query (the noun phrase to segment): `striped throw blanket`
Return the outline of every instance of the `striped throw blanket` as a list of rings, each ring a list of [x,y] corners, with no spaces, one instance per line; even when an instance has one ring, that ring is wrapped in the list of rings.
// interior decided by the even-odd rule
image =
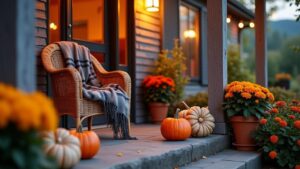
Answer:
[[[97,101],[104,106],[104,110],[107,115],[108,119],[108,124],[111,125],[114,132],[114,138],[130,139],[128,124],[129,112],[129,99],[123,89],[119,87],[119,85],[115,84],[101,85],[99,81],[96,76],[91,60],[91,55],[89,49],[84,46],[78,44],[73,42],[61,41],[63,42],[57,42],[62,52],[67,67],[73,67],[77,69],[81,75],[83,88],[83,97],[92,100]]]

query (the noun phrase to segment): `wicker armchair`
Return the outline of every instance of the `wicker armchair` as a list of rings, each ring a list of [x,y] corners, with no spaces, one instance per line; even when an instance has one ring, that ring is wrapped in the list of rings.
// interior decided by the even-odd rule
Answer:
[[[43,65],[45,69],[51,76],[52,90],[54,103],[60,115],[69,115],[76,119],[76,127],[79,127],[82,121],[87,118],[88,122],[88,130],[91,130],[92,124],[92,117],[95,115],[100,115],[104,114],[102,107],[98,102],[93,101],[83,98],[82,91],[82,84],[81,77],[78,71],[74,68],[65,68],[65,63],[64,63],[62,54],[58,45],[56,44],[50,44],[44,48],[42,52],[41,59]],[[122,71],[117,71],[107,72],[96,59],[97,58],[92,57],[91,59],[96,73],[98,78],[102,84],[107,84],[112,83],[119,84],[126,92],[130,99],[131,93],[131,81],[130,77],[126,72]],[[130,125],[130,118],[129,123]]]

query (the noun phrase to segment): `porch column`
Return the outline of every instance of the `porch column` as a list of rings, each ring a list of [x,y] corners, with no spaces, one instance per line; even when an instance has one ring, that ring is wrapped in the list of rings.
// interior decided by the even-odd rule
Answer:
[[[267,54],[266,29],[266,0],[255,0],[255,38],[256,58],[256,82],[261,85],[266,86],[268,85],[267,66]]]
[[[208,60],[208,104],[210,111],[215,118],[216,122],[216,127],[213,133],[220,134],[226,134],[225,116],[222,109],[223,98],[224,88],[227,83],[227,25],[226,21],[227,15],[227,0],[207,0],[208,24],[207,46]]]
[[[36,69],[34,49],[34,32],[35,0],[6,0],[4,1],[0,1],[0,45],[1,43],[0,52],[0,81],[17,87],[26,91],[31,91],[35,90],[36,86],[36,74],[35,69]]]

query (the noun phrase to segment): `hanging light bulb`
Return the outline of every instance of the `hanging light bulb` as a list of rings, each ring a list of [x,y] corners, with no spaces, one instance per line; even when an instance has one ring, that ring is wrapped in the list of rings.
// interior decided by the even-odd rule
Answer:
[[[240,29],[244,28],[244,24],[241,20],[238,25],[238,26]]]
[[[226,22],[229,23],[231,22],[231,18],[229,17],[227,17]]]
[[[57,25],[53,22],[52,21],[49,25],[49,28],[53,30],[57,30]]]
[[[184,31],[184,37],[187,38],[195,38],[196,36],[196,32],[193,30],[188,30]]]
[[[250,22],[249,24],[250,28],[254,28],[255,26],[254,22]]]

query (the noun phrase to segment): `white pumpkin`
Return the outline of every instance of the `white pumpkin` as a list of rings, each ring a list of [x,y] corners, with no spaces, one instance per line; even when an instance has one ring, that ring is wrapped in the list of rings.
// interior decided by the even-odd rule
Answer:
[[[187,119],[190,123],[192,127],[192,136],[197,137],[202,137],[210,135],[212,133],[215,126],[214,120],[215,121],[214,117],[210,114],[208,109],[207,107],[203,107],[201,108],[198,106],[194,106],[190,108],[185,102],[182,102],[187,109],[179,112],[179,117]]]
[[[79,139],[74,136],[70,135],[69,131],[65,129],[61,128],[57,128],[55,132],[43,132],[42,135],[44,142],[43,149],[46,154],[55,158],[60,168],[65,169],[71,168],[76,164],[78,163],[81,157],[81,155],[80,144]]]

